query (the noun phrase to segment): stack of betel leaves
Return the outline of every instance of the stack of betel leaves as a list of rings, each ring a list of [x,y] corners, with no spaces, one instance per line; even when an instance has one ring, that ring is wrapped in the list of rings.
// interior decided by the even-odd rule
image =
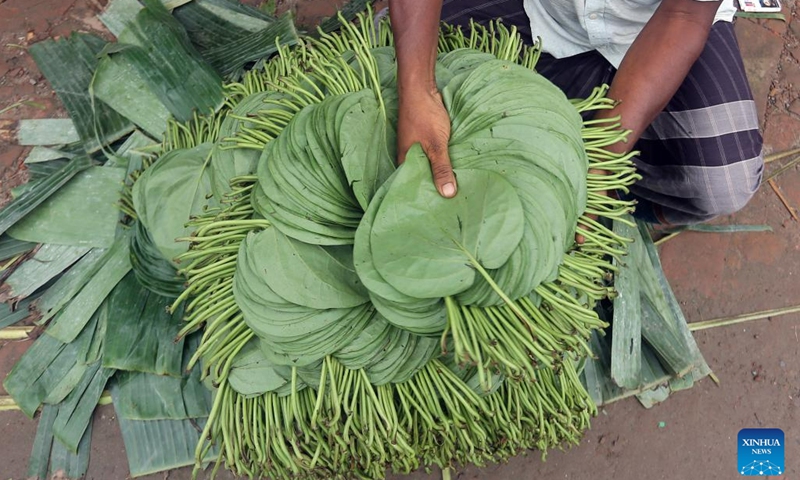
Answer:
[[[442,26],[436,70],[438,85],[453,125],[449,150],[460,190],[454,199],[444,199],[436,192],[425,153],[414,145],[402,166],[395,168],[396,64],[388,20],[374,20],[369,12],[350,22],[342,18],[338,32],[299,36],[261,58],[246,58],[247,72],[226,72],[222,103],[185,119],[166,91],[147,88],[168,113],[160,144],[153,147],[140,132],[129,137],[140,161],[131,161],[130,144],[106,155],[114,162],[125,161],[132,180],[122,194],[123,222],[109,251],[128,263],[103,278],[104,294],[93,296],[94,308],[78,326],[60,311],[43,335],[67,349],[79,342],[80,356],[97,371],[88,381],[100,393],[110,377],[116,405],[135,404],[120,393],[136,370],[123,354],[107,358],[110,334],[146,335],[154,341],[182,342],[147,374],[186,375],[178,380],[184,419],[204,417],[194,454],[198,469],[210,461],[252,478],[383,478],[388,469],[404,473],[425,465],[449,466],[500,461],[530,449],[547,450],[578,442],[597,408],[579,379],[593,333],[606,326],[594,311],[595,303],[614,294],[607,281],[629,240],[606,227],[606,219],[625,221],[633,205],[601,194],[612,189],[623,190],[637,178],[630,159],[603,149],[625,137],[617,121],[588,121],[592,111],[614,105],[599,88],[590,99],[572,100],[534,71],[539,49],[524,45],[515,31],[499,24],[463,30]],[[147,2],[121,39],[146,46],[145,31],[177,30],[178,24],[158,2]],[[27,413],[64,399],[22,379],[34,360],[25,356],[5,384],[14,397],[35,391]],[[126,69],[138,50],[106,47],[104,61]],[[196,406],[201,379],[213,396],[211,407]],[[106,270],[87,263],[84,273],[67,271],[67,279]],[[195,38],[178,35],[182,49],[201,48]],[[69,306],[80,287],[61,289]],[[130,113],[143,130],[148,112]],[[135,316],[118,318],[113,314],[139,309]],[[576,245],[576,232],[587,239]]]

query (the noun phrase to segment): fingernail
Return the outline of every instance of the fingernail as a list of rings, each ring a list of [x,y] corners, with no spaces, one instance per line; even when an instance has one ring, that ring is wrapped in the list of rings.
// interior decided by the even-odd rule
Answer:
[[[446,197],[451,197],[455,195],[455,185],[452,183],[447,183],[442,186],[442,194]]]

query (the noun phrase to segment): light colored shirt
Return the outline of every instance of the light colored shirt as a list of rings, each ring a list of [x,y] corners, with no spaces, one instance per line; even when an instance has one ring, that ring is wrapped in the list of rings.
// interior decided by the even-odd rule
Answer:
[[[618,67],[628,49],[660,4],[662,0],[524,0],[524,8],[530,20],[533,38],[541,37],[543,50],[557,58],[562,58],[597,49],[613,66]],[[732,0],[722,0],[714,21],[732,21],[736,9]]]

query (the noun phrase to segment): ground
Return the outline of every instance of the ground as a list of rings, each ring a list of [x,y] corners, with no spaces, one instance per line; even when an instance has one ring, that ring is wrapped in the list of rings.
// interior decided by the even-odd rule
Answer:
[[[706,379],[692,389],[672,395],[666,402],[647,411],[631,398],[602,409],[580,446],[565,452],[551,452],[544,463],[535,452],[504,465],[465,469],[453,476],[462,480],[514,479],[631,480],[688,479],[719,480],[736,478],[736,437],[740,428],[777,427],[786,431],[786,478],[800,478],[800,315],[796,314],[695,333],[706,359],[721,381],[719,386]],[[718,223],[769,224],[774,232],[729,234],[683,233],[660,247],[665,270],[690,322],[800,304],[800,226],[768,185],[764,185],[750,204],[738,214],[722,219]],[[106,0],[0,0],[0,112],[19,101],[36,102],[0,113],[0,202],[11,186],[25,179],[21,165],[26,150],[13,144],[16,119],[64,116],[64,110],[24,49],[33,42],[78,30],[105,33],[95,17]],[[758,107],[767,155],[800,145],[800,14],[793,0],[783,6],[787,21],[738,19],[736,29]],[[124,450],[112,407],[101,407],[96,415],[88,480],[121,480],[127,478]],[[0,457],[0,480],[24,478],[36,424],[18,412],[0,412],[0,436],[4,441]],[[295,9],[301,21],[309,23],[330,11],[331,0],[278,0],[279,7]],[[789,204],[800,207],[800,171],[794,167],[776,179]],[[0,343],[0,378],[4,377],[30,342]],[[152,479],[190,479],[187,468],[145,478]],[[401,480],[436,478],[421,471]]]

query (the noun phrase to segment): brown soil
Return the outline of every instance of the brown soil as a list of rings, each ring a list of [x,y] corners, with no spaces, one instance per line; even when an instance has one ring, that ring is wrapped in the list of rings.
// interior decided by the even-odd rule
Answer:
[[[786,478],[800,478],[800,315],[795,314],[742,325],[699,332],[695,335],[707,360],[722,382],[719,386],[706,379],[689,391],[677,393],[663,404],[647,410],[631,399],[603,408],[581,445],[565,452],[551,452],[544,463],[535,451],[503,465],[464,469],[453,476],[459,479],[562,479],[581,480],[736,479],[736,437],[739,429],[749,427],[778,427],[786,431]],[[800,228],[769,187],[764,187],[743,211],[720,222],[770,225],[774,232],[731,234],[683,233],[660,249],[665,270],[690,322],[800,303]],[[19,101],[34,101],[42,107],[23,105],[0,115],[0,202],[7,197],[10,188],[26,179],[21,164],[27,150],[13,144],[16,119],[65,116],[58,101],[24,49],[34,42],[78,30],[106,34],[95,17],[106,0],[0,0],[0,110]],[[800,144],[800,21],[794,0],[787,0],[783,9],[788,21],[739,19],[737,29],[748,73],[759,106],[767,153],[784,151]],[[101,407],[96,414],[89,479],[118,480],[128,478],[124,450],[112,407]],[[24,480],[36,424],[18,412],[0,412],[0,437],[5,440],[0,457],[0,479]],[[310,24],[330,13],[334,2],[323,0],[279,0],[279,10],[293,9],[301,23]],[[0,379],[6,374],[30,342],[0,342]],[[800,206],[800,172],[795,168],[780,177],[777,182],[791,205]],[[145,477],[149,479],[189,479],[188,468]],[[394,480],[435,478],[436,473],[421,472]]]

